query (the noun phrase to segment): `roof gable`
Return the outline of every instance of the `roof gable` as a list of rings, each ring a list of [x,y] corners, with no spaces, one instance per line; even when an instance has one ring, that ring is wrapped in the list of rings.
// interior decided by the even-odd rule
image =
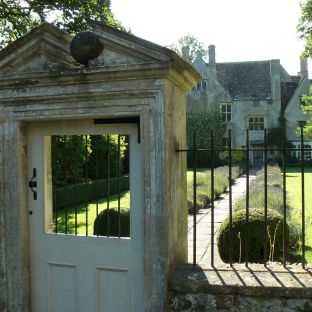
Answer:
[[[295,111],[299,111],[303,114],[299,104],[300,104],[300,99],[302,95],[306,94],[310,94],[311,81],[304,76],[305,77],[302,77],[297,87],[294,86],[292,91],[287,100],[287,103],[285,100],[284,107],[286,113],[294,112]]]

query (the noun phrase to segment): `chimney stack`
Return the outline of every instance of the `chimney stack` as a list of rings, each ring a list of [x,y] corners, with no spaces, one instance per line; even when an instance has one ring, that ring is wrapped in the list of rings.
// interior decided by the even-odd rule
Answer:
[[[301,77],[305,76],[308,80],[308,63],[306,58],[300,57],[300,73],[299,73]]]
[[[216,63],[215,47],[215,45],[210,45],[208,46],[209,56],[209,65],[215,65]]]
[[[182,48],[182,57],[185,61],[189,63],[190,62],[189,51],[190,50],[189,46],[185,46],[183,47]]]

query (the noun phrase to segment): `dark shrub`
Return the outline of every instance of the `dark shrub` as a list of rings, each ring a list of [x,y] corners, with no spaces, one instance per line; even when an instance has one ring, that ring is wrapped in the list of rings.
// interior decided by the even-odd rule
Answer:
[[[114,236],[119,237],[119,215],[120,217],[120,237],[130,237],[130,209],[122,208],[120,210],[120,215],[117,208],[109,208],[109,214],[107,209],[103,210],[97,217],[94,222],[94,235],[105,236]],[[109,234],[108,231],[108,214],[109,216]]]
[[[58,210],[64,209],[66,207],[73,207],[103,198],[107,196],[107,179],[100,179],[97,181],[90,181],[87,183],[79,183],[75,184],[67,185],[67,187],[62,187],[56,188],[55,193],[54,210],[56,206]],[[109,181],[109,191],[110,195],[118,194],[118,178],[110,178]],[[120,176],[120,192],[129,191],[129,176]]]
[[[250,208],[249,225],[249,262],[261,263],[264,259],[264,243],[265,239],[264,224],[264,210],[257,208]],[[233,262],[245,261],[246,231],[246,216],[244,210],[238,210],[233,214],[232,229],[233,258]],[[275,260],[282,256],[283,242],[283,217],[278,212],[269,209],[267,214],[268,218],[268,227],[270,235],[268,235],[267,255],[269,258],[270,252],[270,237],[273,245],[274,235],[276,229],[276,234],[274,248],[274,260]],[[229,232],[230,228],[229,217],[227,217],[220,226],[217,238],[217,244],[221,259],[225,262],[229,262]],[[286,246],[288,246],[289,234],[288,224],[287,226],[286,231]]]

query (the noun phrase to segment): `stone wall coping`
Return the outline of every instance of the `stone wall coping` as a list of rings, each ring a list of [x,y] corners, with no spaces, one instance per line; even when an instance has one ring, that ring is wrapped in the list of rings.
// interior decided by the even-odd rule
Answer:
[[[229,266],[215,268],[209,267],[186,265],[175,270],[168,288],[175,293],[192,293],[227,294],[260,297],[273,297],[302,298],[312,298],[312,268],[304,270],[298,265],[294,265],[284,268],[279,264],[271,264],[265,269],[263,265],[257,264],[251,264],[248,269],[242,264]]]

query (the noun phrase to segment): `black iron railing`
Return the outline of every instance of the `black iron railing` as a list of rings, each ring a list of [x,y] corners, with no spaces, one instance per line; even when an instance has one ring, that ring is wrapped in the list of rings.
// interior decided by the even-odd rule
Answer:
[[[130,223],[121,219],[124,208],[130,209],[130,207],[122,207],[122,193],[127,192],[130,197],[129,173],[124,168],[129,168],[129,158],[125,159],[125,154],[129,152],[128,135],[110,134],[104,135],[68,135],[51,137],[51,162],[52,182],[50,187],[52,191],[53,215],[51,222],[51,229],[46,230],[56,234],[92,236],[111,236],[120,237],[129,236],[130,228]],[[105,212],[104,220],[105,224],[101,221],[101,229],[95,230],[95,223],[99,216]]]
[[[250,136],[249,130],[246,131],[246,140],[245,147],[241,148],[232,148],[231,130],[228,131],[228,147],[224,148],[215,148],[214,136],[213,131],[210,135],[210,148],[199,148],[197,145],[196,130],[193,134],[193,144],[192,148],[186,149],[180,149],[176,152],[189,152],[192,156],[193,186],[193,207],[192,211],[193,225],[193,265],[197,265],[197,236],[198,232],[197,227],[197,185],[198,165],[197,161],[200,153],[207,153],[211,156],[207,161],[207,168],[210,168],[211,177],[210,178],[211,201],[210,205],[211,213],[211,238],[210,240],[211,244],[210,265],[214,267],[216,253],[214,245],[215,241],[215,204],[214,200],[215,196],[215,166],[217,155],[221,152],[228,152],[228,173],[229,185],[228,189],[229,197],[228,209],[229,225],[229,251],[229,264],[233,266],[233,214],[232,181],[233,153],[237,151],[243,152],[245,155],[244,163],[246,179],[246,185],[245,192],[246,196],[245,211],[245,219],[246,229],[245,234],[244,255],[244,260],[246,267],[248,267],[252,250],[249,236],[250,230],[250,195],[250,177],[251,161],[250,157],[255,152],[259,152],[263,153],[262,166],[264,170],[263,190],[264,194],[264,216],[263,229],[264,233],[263,252],[263,263],[266,267],[269,260],[268,251],[268,176],[269,154],[278,152],[279,164],[281,169],[282,181],[282,199],[283,203],[282,212],[282,216],[283,220],[282,225],[282,242],[283,246],[281,262],[285,268],[287,261],[287,200],[286,177],[286,168],[289,156],[294,152],[298,156],[297,152],[301,152],[298,161],[300,161],[301,182],[301,264],[304,269],[306,265],[305,252],[305,231],[306,227],[305,212],[305,166],[307,153],[312,153],[312,148],[304,144],[303,127],[301,127],[300,142],[300,148],[292,147],[286,144],[286,139],[277,147],[268,145],[268,137],[266,128],[263,131],[263,141],[260,147],[251,147]]]

